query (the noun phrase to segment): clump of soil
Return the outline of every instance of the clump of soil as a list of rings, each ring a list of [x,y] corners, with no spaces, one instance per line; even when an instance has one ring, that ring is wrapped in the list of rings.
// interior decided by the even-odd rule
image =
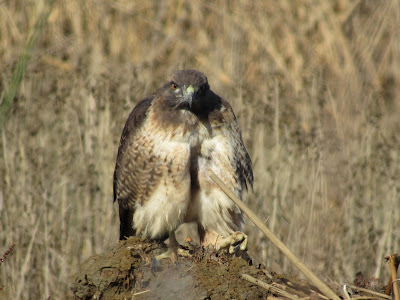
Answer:
[[[81,266],[81,270],[74,276],[72,290],[76,299],[90,299],[94,297],[98,299],[131,299],[134,294],[136,299],[262,299],[267,297],[268,291],[242,279],[241,274],[245,273],[267,282],[272,282],[263,270],[251,265],[251,261],[238,257],[195,246],[191,244],[186,245],[191,252],[191,257],[180,257],[174,262],[168,258],[157,262],[154,257],[166,251],[166,247],[155,241],[146,240],[136,237],[132,237],[125,241],[121,241],[116,248],[107,253],[92,256]]]
[[[262,265],[254,266],[246,253],[242,253],[242,257],[234,256],[186,243],[185,247],[191,252],[191,257],[180,257],[175,261],[169,259],[157,260],[153,258],[167,250],[164,244],[135,237],[131,238],[120,242],[116,247],[107,253],[92,256],[81,266],[81,270],[74,276],[72,288],[75,299],[266,299],[268,295],[279,296],[272,289],[268,290],[243,279],[241,275],[246,274],[287,291],[300,298],[310,296],[318,300],[317,290],[304,282],[281,276],[267,270]]]

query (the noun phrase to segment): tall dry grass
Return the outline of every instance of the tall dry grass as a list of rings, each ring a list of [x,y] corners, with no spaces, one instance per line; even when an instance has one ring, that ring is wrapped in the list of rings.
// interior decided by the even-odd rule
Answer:
[[[126,119],[135,103],[158,87],[169,72],[183,68],[195,68],[205,72],[213,89],[232,103],[242,127],[244,139],[254,164],[255,184],[246,201],[281,239],[314,271],[325,279],[337,281],[352,280],[357,270],[386,279],[387,271],[382,259],[385,255],[399,251],[400,163],[400,6],[397,0],[278,1],[134,1],[62,0],[55,3],[33,51],[19,90],[1,131],[0,152],[0,255],[16,242],[14,249],[0,267],[0,297],[5,299],[18,298],[65,298],[68,292],[70,276],[87,257],[116,245],[118,237],[117,207],[112,203],[112,173],[119,137]],[[12,83],[12,74],[29,34],[47,1],[0,1],[0,102]],[[251,224],[247,224],[251,254],[278,272],[294,272],[292,266]]]

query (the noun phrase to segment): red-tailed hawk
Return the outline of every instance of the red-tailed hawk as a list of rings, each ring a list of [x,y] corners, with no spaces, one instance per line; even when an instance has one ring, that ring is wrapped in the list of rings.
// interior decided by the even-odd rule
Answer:
[[[242,140],[240,128],[230,104],[210,90],[206,75],[196,70],[181,70],[170,75],[164,85],[151,96],[140,101],[130,114],[122,133],[115,167],[113,184],[114,188],[114,201],[118,200],[120,221],[120,240],[132,235],[156,239],[166,239],[169,235],[170,243],[176,245],[174,232],[181,223],[197,222],[200,240],[203,245],[214,244],[219,248],[230,246],[231,253],[234,245],[241,243],[240,249],[244,250],[247,246],[247,236],[240,231],[243,220],[241,211],[208,176],[208,170],[212,170],[240,199],[248,184],[252,185],[253,177],[251,161]]]

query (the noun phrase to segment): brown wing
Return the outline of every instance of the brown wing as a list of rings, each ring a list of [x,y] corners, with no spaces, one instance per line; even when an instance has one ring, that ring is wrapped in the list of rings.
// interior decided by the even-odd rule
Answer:
[[[239,125],[235,115],[231,106],[227,101],[221,98],[221,115],[224,120],[224,125],[225,129],[224,132],[229,142],[229,146],[233,148],[233,157],[231,157],[231,163],[233,168],[238,176],[238,180],[242,188],[248,190],[248,183],[253,188],[253,178],[252,163],[249,155],[244,145]]]
[[[120,141],[116,162],[113,179],[114,201],[118,200],[119,205],[120,227],[120,239],[130,236],[135,235],[132,225],[132,220],[135,209],[135,202],[142,203],[151,191],[152,187],[157,178],[157,168],[151,163],[155,160],[152,157],[152,145],[149,145],[146,140],[147,133],[143,128],[148,112],[154,97],[148,97],[139,102],[130,114],[123,130]]]

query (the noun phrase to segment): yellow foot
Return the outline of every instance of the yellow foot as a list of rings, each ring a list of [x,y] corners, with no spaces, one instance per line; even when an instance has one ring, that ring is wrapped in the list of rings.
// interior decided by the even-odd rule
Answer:
[[[176,261],[177,257],[177,253],[169,248],[167,251],[155,257],[156,260],[161,260],[166,258],[170,258],[172,261]]]
[[[155,257],[156,260],[161,260],[167,258],[172,259],[170,260],[175,261],[177,260],[177,256],[185,257],[189,257],[191,256],[190,251],[185,249],[179,248],[175,249],[177,250],[175,251],[170,248],[167,251]]]
[[[217,251],[221,249],[229,247],[229,253],[231,254],[235,253],[239,249],[243,251],[247,250],[248,238],[248,236],[242,232],[237,231],[230,236],[221,240],[219,240],[216,246]],[[240,249],[239,247],[240,244]]]
[[[178,255],[184,257],[188,257],[192,255],[189,252],[189,250],[183,249],[181,245],[177,242],[174,231],[170,231],[169,234],[169,242],[168,249],[166,252],[159,255],[154,258],[159,261],[159,260],[167,258],[170,258],[172,262],[176,262],[177,260]]]
[[[182,257],[190,257],[193,255],[191,255],[189,250],[181,248],[178,248],[177,250],[177,254]]]

